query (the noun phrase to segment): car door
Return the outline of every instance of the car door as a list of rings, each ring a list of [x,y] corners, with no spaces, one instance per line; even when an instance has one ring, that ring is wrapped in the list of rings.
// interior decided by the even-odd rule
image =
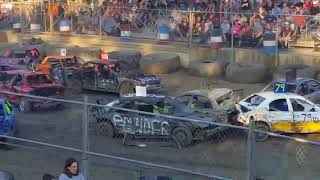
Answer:
[[[8,88],[10,88],[10,92],[19,93],[23,94],[23,76],[19,74],[17,74],[15,78],[14,78],[10,87]],[[9,95],[10,102],[11,101],[17,103],[19,98],[17,97],[19,96],[13,95]]]
[[[275,99],[271,101],[268,105],[267,110],[267,119],[268,121],[271,125],[271,130],[277,132],[288,132],[288,133],[296,131],[292,128],[293,116],[292,107],[290,106],[287,98],[281,98],[279,99]]]
[[[6,125],[5,121],[4,123],[5,119],[5,112],[2,102],[0,105],[0,134],[1,134],[5,133],[7,128],[5,127]]]
[[[96,65],[88,63],[86,64],[84,64],[81,69],[81,74],[82,86],[85,88],[91,89],[95,89],[97,88],[96,85],[96,73],[94,67]]]
[[[305,96],[306,98],[315,103],[319,103],[320,101],[320,83],[314,80],[310,80],[306,82],[307,88],[307,94]]]
[[[135,123],[136,132],[139,134],[149,135],[160,136],[167,136],[169,131],[169,124],[167,120],[163,117],[156,114],[150,114],[136,113],[137,116],[134,123]],[[148,113],[153,113],[154,105],[149,103],[141,102],[136,102],[135,105],[135,110],[136,110]]]
[[[293,125],[297,132],[303,133],[307,133],[320,132],[320,113],[318,108],[316,108],[314,104],[305,100],[297,98],[290,98],[290,102],[292,106],[293,112]]]
[[[47,58],[49,59],[44,59],[41,63],[37,64],[36,65],[36,71],[39,71],[50,74],[51,72],[51,66],[50,62],[55,61],[55,59],[53,58]]]
[[[133,125],[134,125],[133,121],[136,117],[136,113],[131,112],[126,110],[114,109],[112,111],[112,122],[114,126],[120,133],[127,134],[125,133],[134,134],[134,132],[135,134]],[[126,101],[128,102],[123,102],[120,104],[115,106],[115,107],[127,109],[131,109],[132,110],[134,106],[134,102],[130,101]]]
[[[100,65],[98,69],[97,76],[97,87],[102,90],[104,90],[110,92],[114,92],[116,90],[117,86],[117,84],[113,77],[111,73],[110,67],[107,66],[109,65]]]

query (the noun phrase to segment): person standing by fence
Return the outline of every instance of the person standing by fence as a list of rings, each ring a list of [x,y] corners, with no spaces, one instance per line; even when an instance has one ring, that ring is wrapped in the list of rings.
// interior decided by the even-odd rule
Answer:
[[[80,173],[79,172],[79,165],[78,161],[73,158],[70,158],[65,161],[65,163],[63,173],[59,176],[59,180],[84,180],[84,176]]]

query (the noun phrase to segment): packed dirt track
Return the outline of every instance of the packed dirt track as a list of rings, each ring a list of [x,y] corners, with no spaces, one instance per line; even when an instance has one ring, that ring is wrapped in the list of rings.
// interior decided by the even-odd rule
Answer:
[[[89,130],[89,151],[129,159],[189,170],[203,175],[224,177],[231,179],[246,179],[248,170],[248,133],[244,130],[230,128],[218,133],[207,139],[195,141],[189,147],[179,148],[171,139],[161,138],[138,138],[126,137],[125,142],[123,136],[118,136],[114,138],[104,137],[94,123],[90,123]],[[319,149],[315,146],[281,138],[271,138],[264,142],[256,142],[254,146],[253,162],[254,162],[255,177],[263,179],[295,180],[302,179],[317,179],[319,172],[317,168]],[[42,142],[79,149],[83,148],[83,112],[84,106],[64,103],[64,109],[41,108],[29,113],[18,112],[17,117],[19,121],[19,137]],[[1,169],[13,172],[17,179],[39,179],[46,173],[57,175],[61,173],[64,160],[69,157],[75,157],[80,160],[84,158],[81,153],[64,150],[26,143],[14,141],[17,146],[10,149],[4,148],[0,151],[0,165]],[[136,179],[144,175],[168,175],[177,179],[185,180],[202,179],[209,179],[209,177],[194,175],[177,171],[159,168],[118,160],[88,155],[87,159],[89,164],[89,174],[93,179],[102,180],[106,178],[123,180],[130,179]],[[242,88],[245,96],[263,88],[265,84],[246,85],[242,84],[232,84],[222,80],[207,80],[203,78],[189,76],[187,72],[181,70],[176,73],[161,75],[164,82],[171,85],[163,93],[171,95],[177,95],[184,91],[192,89],[199,89],[202,81],[206,81],[215,87]],[[90,102],[94,102],[99,98],[117,99],[117,94],[107,93],[98,93],[90,91],[83,91],[82,94],[73,94],[69,99],[82,101],[84,94],[88,96]],[[299,137],[307,138],[311,140],[318,140],[319,135],[295,135]],[[178,83],[183,80],[191,83]],[[93,118],[89,116],[89,121]]]

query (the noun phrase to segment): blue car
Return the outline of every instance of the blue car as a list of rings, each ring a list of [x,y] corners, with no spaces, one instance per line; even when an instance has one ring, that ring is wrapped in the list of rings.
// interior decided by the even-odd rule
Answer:
[[[15,112],[13,107],[8,100],[0,99],[0,135],[12,136],[15,135],[17,127],[16,126]],[[0,138],[2,140],[5,138]]]

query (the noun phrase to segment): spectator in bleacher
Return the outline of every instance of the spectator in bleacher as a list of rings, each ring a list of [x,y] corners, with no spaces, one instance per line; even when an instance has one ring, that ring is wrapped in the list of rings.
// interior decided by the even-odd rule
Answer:
[[[170,17],[169,20],[169,38],[170,40],[174,40],[178,37],[180,37],[180,33],[178,24],[173,17]]]
[[[213,24],[210,19],[211,18],[207,17],[204,23],[204,28],[203,32],[200,33],[200,43],[205,43],[209,40],[208,39],[211,35],[211,33],[213,29]]]
[[[283,14],[289,14],[290,12],[290,8],[288,7],[288,3],[287,2],[283,2],[281,12]]]
[[[228,19],[224,18],[221,25],[222,32],[223,36],[221,37],[223,37],[223,41],[227,42],[230,38],[230,30],[231,28],[230,23]]]
[[[196,35],[200,35],[200,32],[201,34],[204,30],[204,24],[202,20],[202,17],[201,16],[197,16],[195,19],[195,21],[193,27],[193,33]]]
[[[252,29],[252,36],[253,44],[257,47],[261,45],[262,36],[264,31],[264,29],[260,21],[259,20],[255,20],[257,21],[254,21]]]
[[[244,13],[250,13],[251,12],[251,8],[249,0],[241,0],[241,11]]]
[[[231,29],[232,33],[234,37],[240,37],[241,30],[242,30],[240,22],[237,20],[234,22],[234,24]]]
[[[239,44],[240,48],[243,44],[243,43],[247,43],[246,44],[250,42],[251,44],[252,36],[252,29],[247,22],[243,22],[243,23],[240,34]]]
[[[270,11],[271,13],[274,6],[273,2],[270,0],[268,0],[266,6],[265,5],[265,10],[269,13]]]
[[[103,21],[102,26],[103,31],[108,35],[111,36],[119,36],[120,34],[119,25],[116,21],[114,17],[110,16],[106,16]]]
[[[320,13],[320,9],[316,1],[314,1],[311,8],[310,9],[310,14],[312,15],[316,15]]]
[[[279,41],[280,43],[280,47],[284,48],[288,48],[288,43],[291,38],[291,37],[293,33],[290,27],[290,23],[289,22],[285,22],[285,24],[281,31]]]
[[[282,11],[278,4],[277,5],[275,1],[274,6],[271,13],[273,16],[277,16],[281,14],[282,12]]]
[[[304,25],[306,21],[305,22],[306,17],[302,16],[301,16],[299,11],[297,11],[295,16],[294,17],[294,23],[296,27],[295,28],[296,30],[295,35],[300,35],[301,29]]]
[[[185,38],[189,37],[189,24],[187,20],[188,19],[182,19],[181,24],[179,24],[179,27],[181,34],[182,37]]]

